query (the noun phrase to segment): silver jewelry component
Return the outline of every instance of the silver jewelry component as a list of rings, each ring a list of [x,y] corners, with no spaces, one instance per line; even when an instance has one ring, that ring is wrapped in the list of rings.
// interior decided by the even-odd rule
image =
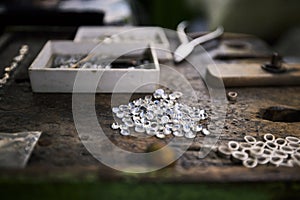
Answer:
[[[243,161],[243,165],[248,168],[252,168],[256,167],[258,163],[257,160],[258,159],[249,158]]]
[[[141,133],[145,132],[145,130],[143,126],[144,125],[139,124],[141,125],[137,125],[136,123],[135,130],[135,131]]]
[[[278,156],[272,156],[270,159],[270,163],[276,165],[274,166],[279,166],[281,162],[282,163],[283,162],[283,158]]]
[[[192,126],[192,130],[196,132],[198,132],[202,131],[203,128],[201,124],[196,124],[198,125]]]
[[[288,136],[285,138],[288,143],[292,143],[299,144],[300,143],[300,139],[296,137],[290,136]]]
[[[124,136],[126,136],[130,135],[130,131],[127,129],[121,129],[120,134]]]
[[[263,156],[260,156],[256,157],[256,159],[258,163],[259,164],[263,164],[261,165],[269,163],[270,159],[270,157]]]
[[[299,148],[300,148],[300,144],[296,143],[288,143],[287,146],[295,150]]]
[[[196,137],[196,134],[191,131],[187,132],[185,132],[184,136],[189,139],[192,139]]]
[[[269,133],[268,133],[263,136],[264,140],[264,141],[269,142],[271,142],[275,140],[275,136]]]
[[[247,143],[254,144],[256,143],[256,139],[252,136],[248,135],[249,136],[245,136],[244,139]]]
[[[125,119],[124,124],[129,127],[134,127],[134,124],[132,120],[130,119],[126,120]]]
[[[285,146],[287,142],[285,139],[281,138],[277,138],[275,141],[275,143],[279,146]]]
[[[288,158],[288,154],[281,150],[275,150],[273,153],[274,155],[280,157],[284,159]]]
[[[210,134],[210,131],[209,131],[205,128],[202,129],[202,134],[206,136]]]
[[[10,67],[6,67],[4,71],[7,72],[9,72],[13,69]]]
[[[237,151],[239,148],[240,147],[238,142],[234,141],[229,141],[228,144],[228,149],[231,151]]]
[[[266,147],[270,149],[270,150],[274,150],[278,148],[278,145],[274,142],[273,142],[269,141],[271,142],[266,142]]]
[[[222,145],[218,147],[218,153],[221,157],[230,158],[231,154],[231,150],[227,147],[229,146]]]
[[[117,107],[113,107],[112,110],[113,113],[116,113],[121,110]]]
[[[279,149],[287,154],[293,154],[294,153],[294,149],[288,146],[280,146]]]
[[[241,150],[242,149],[248,149],[252,148],[252,144],[244,142],[243,142],[239,144]]]
[[[124,117],[124,112],[120,111],[119,110],[116,114],[117,117],[120,118]]]
[[[164,128],[164,134],[166,135],[170,135],[172,132],[172,130],[168,128]]]
[[[250,148],[250,155],[255,156],[253,157],[257,157],[263,154],[264,150],[263,148],[259,147],[254,147]]]
[[[158,132],[154,135],[157,137],[161,139],[166,137],[164,133]]]
[[[181,130],[177,130],[172,132],[174,136],[179,137],[183,137],[184,135],[184,134]]]
[[[241,162],[247,159],[248,159],[248,154],[244,152],[239,151],[236,151],[232,152],[232,160],[235,162]]]
[[[111,126],[112,129],[119,129],[120,127],[118,123],[114,122]]]
[[[259,147],[264,148],[265,147],[265,143],[261,141],[257,141],[254,145],[255,147]]]
[[[263,153],[261,156],[265,157],[269,157],[273,156],[273,151],[272,151],[269,149],[265,149],[264,148]]]

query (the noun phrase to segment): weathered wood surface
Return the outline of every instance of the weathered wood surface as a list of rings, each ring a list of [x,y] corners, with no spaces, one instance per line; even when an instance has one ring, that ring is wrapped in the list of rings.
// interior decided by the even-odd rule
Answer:
[[[52,179],[64,177],[68,178],[73,177],[83,178],[91,175],[100,179],[119,179],[128,176],[106,167],[92,157],[82,144],[75,128],[72,113],[72,94],[38,94],[32,93],[27,73],[27,69],[43,44],[43,41],[36,42],[31,37],[19,38],[1,53],[1,68],[10,62],[14,54],[22,43],[30,43],[30,53],[21,67],[15,73],[12,80],[4,88],[0,89],[1,94],[0,99],[0,132],[14,132],[30,130],[39,130],[43,133],[34,150],[26,168],[22,170],[4,170],[0,172],[0,177],[36,177]],[[224,144],[231,140],[242,141],[245,135],[252,135],[260,139],[265,133],[272,133],[276,136],[283,137],[290,135],[300,137],[300,122],[287,123],[283,122],[273,122],[259,118],[259,110],[271,106],[279,106],[300,107],[300,86],[293,87],[261,87],[231,88],[226,91],[235,91],[239,94],[237,102],[228,104],[225,125],[218,144]],[[234,164],[229,160],[218,157],[214,151],[210,152],[208,156],[203,159],[198,159],[198,152],[204,137],[198,136],[189,150],[170,167],[157,172],[135,176],[142,180],[181,182],[198,182],[257,181],[300,181],[300,167],[289,168],[270,166],[259,166],[253,169],[247,169],[242,166]],[[138,141],[133,137],[124,137],[109,128],[113,121],[110,104],[111,94],[97,94],[95,106],[99,121],[112,141],[122,148],[137,152],[145,152],[149,145],[162,140],[153,137]],[[209,106],[209,96],[204,84],[200,80],[199,76],[184,63],[176,66],[171,65],[188,79],[196,90],[200,99],[199,104]],[[86,140],[90,139],[86,136]]]

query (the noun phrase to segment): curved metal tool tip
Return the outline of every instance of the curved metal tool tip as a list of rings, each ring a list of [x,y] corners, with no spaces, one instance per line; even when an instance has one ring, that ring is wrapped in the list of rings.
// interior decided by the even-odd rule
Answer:
[[[174,60],[177,64],[178,63],[182,61],[192,52],[195,47],[195,46],[217,38],[223,34],[224,33],[224,29],[223,26],[219,26],[215,31],[208,33],[193,40],[188,43],[184,43],[178,46],[174,53]]]

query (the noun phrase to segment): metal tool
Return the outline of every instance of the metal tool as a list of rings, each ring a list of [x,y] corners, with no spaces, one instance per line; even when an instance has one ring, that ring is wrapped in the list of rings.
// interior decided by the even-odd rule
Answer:
[[[225,29],[221,26],[214,31],[199,37],[187,43],[184,43],[180,45],[179,46],[175,51],[174,54],[174,61],[178,63],[185,59],[193,50],[195,47],[195,46],[217,38],[223,34],[224,30]]]
[[[177,27],[177,31],[179,40],[180,40],[181,44],[184,44],[189,43],[189,38],[186,34],[185,30],[188,25],[188,22],[187,21],[183,21],[179,23]]]

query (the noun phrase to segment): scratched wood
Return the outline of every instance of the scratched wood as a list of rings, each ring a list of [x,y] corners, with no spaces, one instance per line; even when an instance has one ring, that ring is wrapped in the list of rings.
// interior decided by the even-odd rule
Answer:
[[[10,177],[21,176],[29,177],[36,176],[47,179],[58,177],[64,174],[68,174],[72,177],[83,177],[91,174],[101,179],[116,179],[124,177],[124,174],[120,173],[105,166],[99,162],[86,150],[78,136],[74,123],[72,111],[72,96],[68,94],[38,94],[32,93],[28,76],[27,69],[43,45],[42,41],[36,42],[33,38],[29,37],[19,37],[8,47],[9,51],[1,52],[0,57],[7,63],[17,51],[19,45],[25,42],[29,44],[31,52],[24,62],[15,73],[12,79],[4,88],[0,89],[0,132],[15,132],[29,130],[39,130],[43,132],[34,150],[26,168],[22,170],[12,170],[7,169],[0,172],[0,177],[6,176]],[[224,128],[217,144],[225,144],[230,140],[242,141],[245,135],[251,135],[259,139],[266,133],[271,133],[278,137],[284,137],[288,135],[300,137],[300,122],[289,123],[268,121],[260,118],[259,110],[271,106],[284,106],[300,108],[300,86],[292,87],[259,87],[231,88],[226,91],[235,91],[239,94],[236,103],[228,103]],[[137,176],[140,180],[182,182],[206,182],[251,181],[300,181],[300,167],[288,168],[271,166],[259,166],[253,169],[247,169],[240,165],[234,164],[228,159],[220,158],[213,149],[203,160],[198,157],[200,149],[203,145],[203,136],[198,136],[188,150],[172,165],[160,171],[149,174],[142,174]],[[107,135],[113,143],[124,149],[135,152],[146,152],[149,146],[154,143],[161,142],[167,143],[170,138],[163,140],[152,137],[144,139],[132,137],[124,137],[109,128],[113,120],[110,103],[111,99],[111,94],[96,94],[95,107],[99,122]],[[197,92],[199,98],[198,105],[209,109],[211,104],[207,89],[197,73],[186,63],[174,66],[173,62],[167,64],[185,76]],[[92,140],[87,133],[83,140]],[[132,99],[144,96],[137,93]],[[172,41],[176,39],[171,37]]]

